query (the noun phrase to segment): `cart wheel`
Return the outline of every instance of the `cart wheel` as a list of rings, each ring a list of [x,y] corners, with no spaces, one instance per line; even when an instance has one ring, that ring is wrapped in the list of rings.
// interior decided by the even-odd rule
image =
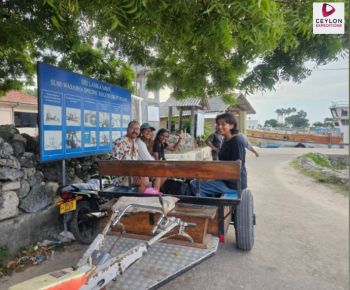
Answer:
[[[238,248],[245,251],[249,251],[253,248],[254,242],[254,217],[253,202],[253,198],[252,193],[248,190],[242,191],[241,200],[235,210],[234,215],[234,223],[236,239],[236,244]]]
[[[70,229],[77,241],[83,244],[89,244],[93,241],[96,236],[97,232],[97,222],[98,222],[97,218],[88,215],[91,211],[90,202],[86,201],[81,201],[77,203],[77,209],[73,213],[72,219],[69,224]]]

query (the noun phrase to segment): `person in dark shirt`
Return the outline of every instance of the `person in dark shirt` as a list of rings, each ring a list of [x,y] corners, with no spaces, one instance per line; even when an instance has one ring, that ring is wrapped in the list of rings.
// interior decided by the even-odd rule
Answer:
[[[163,128],[158,131],[155,138],[153,148],[153,152],[155,160],[165,160],[165,149],[169,151],[176,151],[179,147],[181,144],[181,142],[184,138],[185,137],[183,132],[180,133],[178,141],[173,145],[172,144],[168,144],[167,141],[169,137],[169,132],[168,130]]]
[[[218,153],[220,150],[223,140],[223,139],[222,135],[221,135],[216,132],[213,132],[205,141],[205,143],[211,148],[212,160],[218,160]]]
[[[224,141],[219,152],[219,160],[228,161],[232,161],[241,160],[242,163],[241,168],[241,189],[247,188],[247,176],[245,164],[245,157],[246,153],[245,148],[245,142],[243,138],[239,135],[237,128],[237,122],[233,115],[229,113],[224,113],[216,117],[217,132],[224,137]],[[223,194],[230,193],[234,190],[238,190],[236,180],[210,180],[208,181],[200,181],[200,195],[205,196],[218,197]],[[191,186],[195,187],[194,182]]]

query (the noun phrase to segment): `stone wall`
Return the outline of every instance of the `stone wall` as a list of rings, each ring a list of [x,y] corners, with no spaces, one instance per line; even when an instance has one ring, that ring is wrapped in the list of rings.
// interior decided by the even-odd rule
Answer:
[[[12,125],[1,125],[0,131],[0,245],[10,245],[10,250],[12,254],[20,247],[26,244],[37,242],[49,233],[51,234],[60,230],[57,228],[59,217],[57,208],[54,204],[54,196],[58,187],[61,185],[62,176],[61,161],[57,161],[44,163],[39,163],[39,144],[37,140],[26,134],[20,134],[18,130]],[[108,159],[110,155],[99,155],[93,156],[66,160],[66,183],[78,183],[88,181],[92,176],[97,174],[97,161]],[[179,153],[192,149],[193,139],[188,134],[180,147]],[[172,135],[168,143],[176,143],[178,136]],[[42,224],[46,225],[45,230],[43,229]],[[11,232],[12,228],[16,232]]]
[[[12,125],[4,125],[0,127],[0,233],[12,223],[9,220],[13,219],[17,224],[21,224],[21,220],[28,220],[28,214],[38,213],[39,217],[49,207],[53,205],[54,201],[54,195],[62,180],[61,163],[60,161],[44,163],[39,163],[39,144],[34,138],[26,134],[19,134],[19,131]],[[66,177],[67,183],[77,183],[88,180],[91,176],[97,174],[97,161],[108,158],[107,154],[89,157],[69,160],[66,161]],[[5,242],[1,236],[0,245],[4,245]],[[29,229],[22,229],[26,233]],[[17,230],[21,231],[19,227]]]

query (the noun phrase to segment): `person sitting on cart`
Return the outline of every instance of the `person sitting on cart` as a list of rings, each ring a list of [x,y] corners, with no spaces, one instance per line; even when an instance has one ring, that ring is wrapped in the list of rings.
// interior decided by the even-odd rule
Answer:
[[[119,160],[139,160],[138,147],[136,140],[139,135],[140,131],[140,126],[137,121],[133,120],[128,124],[126,137],[125,135],[115,140],[115,145],[112,151],[112,158]],[[131,185],[139,186],[139,192],[144,192],[149,182],[148,177],[131,177]],[[129,186],[129,177],[115,177],[113,181],[116,185],[123,186]]]
[[[181,142],[185,137],[184,133],[182,131],[180,132],[179,137],[177,141],[174,145],[170,144],[167,143],[169,136],[169,132],[167,129],[161,128],[157,133],[154,142],[153,149],[153,153],[156,161],[157,160],[166,160],[165,157],[165,149],[169,151],[177,151],[181,144]]]
[[[246,146],[244,138],[239,133],[237,126],[237,122],[233,115],[229,113],[224,113],[216,117],[217,132],[224,137],[224,141],[219,152],[219,160],[224,161],[232,161],[241,160],[241,189],[247,188],[247,176],[245,164],[246,150],[245,151]],[[229,194],[238,189],[236,180],[210,180],[206,181],[199,181],[200,196],[219,197],[224,194]],[[191,184],[194,191],[198,188],[195,179]]]
[[[140,134],[138,138],[137,137],[136,142],[138,146],[138,154],[139,160],[148,160],[153,161],[156,159],[151,154],[153,146],[153,133],[156,129],[148,124],[150,123],[143,123],[140,128]],[[159,191],[162,184],[165,182],[166,178],[153,178],[152,181],[154,189],[155,189]]]

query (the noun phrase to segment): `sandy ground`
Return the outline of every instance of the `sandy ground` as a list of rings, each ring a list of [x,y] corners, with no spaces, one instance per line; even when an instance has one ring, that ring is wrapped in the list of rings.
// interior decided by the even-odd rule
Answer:
[[[249,187],[253,193],[257,220],[255,231],[255,245],[253,250],[248,253],[237,250],[234,245],[234,230],[230,228],[228,241],[221,245],[216,255],[165,285],[160,289],[269,289],[303,289],[307,290],[318,289],[349,289],[349,199],[335,192],[328,187],[314,182],[311,178],[303,176],[290,167],[289,163],[294,157],[310,151],[322,152],[332,154],[348,154],[348,150],[330,149],[279,148],[277,149],[259,149],[261,156],[256,158],[248,152],[247,162]],[[76,244],[68,248],[64,252],[56,254],[53,260],[46,261],[41,265],[33,267],[0,280],[0,289],[6,289],[11,285],[43,273],[74,265],[86,248]]]

